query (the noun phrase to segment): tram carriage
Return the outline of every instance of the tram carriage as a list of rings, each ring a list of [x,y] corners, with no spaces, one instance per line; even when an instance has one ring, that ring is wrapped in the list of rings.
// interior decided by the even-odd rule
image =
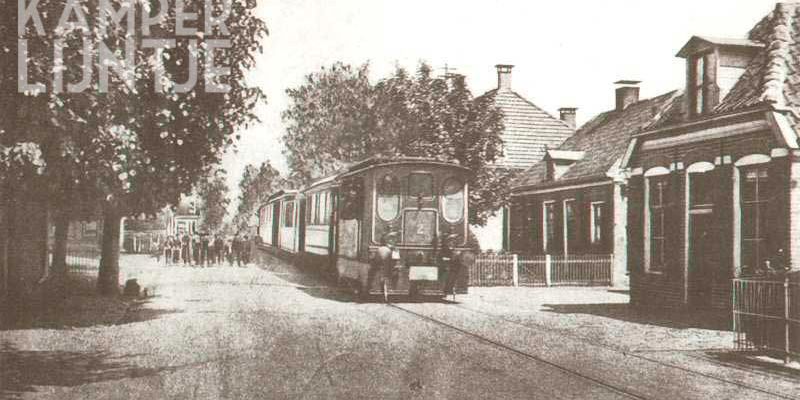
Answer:
[[[379,295],[443,296],[448,293],[467,293],[467,267],[474,254],[468,246],[468,170],[456,164],[421,158],[403,158],[383,159],[373,158],[356,164],[337,174],[316,181],[298,192],[279,192],[270,197],[259,211],[259,234],[266,250],[306,267],[315,268],[334,278],[360,296]],[[291,220],[296,222],[290,226],[285,224]]]

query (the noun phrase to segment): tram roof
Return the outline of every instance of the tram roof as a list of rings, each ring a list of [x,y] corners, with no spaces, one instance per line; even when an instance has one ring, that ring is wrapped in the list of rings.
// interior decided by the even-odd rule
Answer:
[[[372,167],[386,165],[409,164],[421,163],[428,164],[433,164],[458,168],[465,170],[469,170],[467,168],[457,163],[426,157],[372,157],[361,161],[357,162],[346,169],[340,176],[353,174]]]

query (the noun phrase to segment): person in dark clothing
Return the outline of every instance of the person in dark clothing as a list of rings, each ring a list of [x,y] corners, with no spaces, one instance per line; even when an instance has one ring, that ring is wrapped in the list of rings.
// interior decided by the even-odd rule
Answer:
[[[223,260],[224,248],[224,243],[220,235],[216,234],[214,238],[213,245],[213,255],[212,259],[214,263],[218,265],[222,265]]]
[[[232,238],[228,237],[225,241],[224,250],[225,257],[227,261],[229,266],[233,266],[233,242]]]
[[[250,258],[251,242],[248,235],[245,235],[243,240],[242,243],[242,255],[243,263],[246,265],[250,263]]]
[[[209,253],[210,239],[208,234],[204,232],[201,234],[200,243],[200,255],[199,262],[200,266],[209,266],[210,262],[209,257]]]
[[[184,266],[191,264],[191,252],[192,254],[191,243],[192,241],[190,235],[185,232],[181,240],[181,254],[183,261]]]

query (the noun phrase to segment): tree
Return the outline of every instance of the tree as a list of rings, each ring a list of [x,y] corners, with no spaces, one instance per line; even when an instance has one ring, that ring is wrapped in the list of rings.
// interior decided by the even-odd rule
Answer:
[[[238,199],[238,204],[237,213],[233,220],[233,224],[237,231],[246,230],[248,226],[252,226],[252,222],[258,209],[267,199],[272,194],[282,189],[290,187],[287,180],[283,179],[278,171],[267,160],[257,168],[252,164],[246,166],[239,185],[240,193]]]
[[[7,34],[1,39],[7,56],[2,57],[2,105],[9,105],[10,117],[0,124],[1,142],[8,145],[30,140],[40,146],[46,162],[45,176],[56,207],[69,216],[80,205],[91,205],[86,212],[103,212],[104,230],[98,288],[101,293],[114,294],[118,292],[119,222],[123,215],[155,212],[165,205],[177,203],[181,195],[192,191],[198,181],[217,165],[223,152],[237,140],[236,131],[256,119],[252,109],[262,98],[260,90],[247,86],[243,75],[254,65],[254,53],[260,50],[260,40],[267,32],[264,22],[255,16],[255,0],[236,2],[214,0],[210,7],[217,16],[224,4],[231,4],[230,15],[225,21],[228,33],[217,27],[205,32],[202,22],[196,24],[197,36],[176,38],[177,46],[159,53],[142,45],[147,36],[136,23],[133,35],[128,35],[126,24],[102,27],[97,0],[79,3],[87,17],[86,28],[36,35],[34,22],[29,21],[23,33],[15,36],[17,13],[4,13],[2,31]],[[91,77],[96,77],[105,66],[100,59],[97,46],[83,52],[84,37],[92,44],[104,43],[111,49],[123,49],[127,53],[126,40],[134,38],[132,84],[128,86],[124,75],[110,74],[109,91],[103,91],[95,78],[88,89],[78,93],[56,92],[54,73],[53,49],[56,39],[65,41],[64,83],[79,82],[83,76],[83,56],[89,57]],[[192,56],[200,60],[213,59],[217,65],[229,68],[228,76],[215,76],[214,81],[230,86],[226,92],[213,92],[203,79],[208,71],[202,61],[197,63],[197,83],[192,90],[184,92],[163,81],[187,82]],[[45,83],[44,92],[16,93],[18,47],[16,37],[28,39],[29,81]],[[149,38],[175,38],[175,2],[169,0],[165,19],[151,30]],[[38,7],[45,27],[52,30],[61,15],[65,1],[41,0]],[[157,13],[160,3],[155,1],[110,0],[117,10],[124,4],[134,4],[136,16]],[[205,1],[192,0],[183,8],[198,15],[198,21],[204,21]],[[212,53],[209,42],[216,39],[230,40],[231,48]],[[5,9],[16,9],[16,1],[0,0]],[[199,45],[194,49],[190,41],[196,38]]]
[[[208,177],[199,185],[198,192],[198,196],[200,200],[201,229],[210,232],[214,232],[220,230],[225,216],[227,212],[227,207],[230,202],[227,196],[228,190],[226,182],[224,170],[216,170],[213,175]]]
[[[394,156],[398,155],[426,157],[457,162],[473,171],[470,182],[470,223],[483,225],[488,217],[507,202],[511,175],[509,171],[491,166],[502,156],[501,134],[503,127],[502,112],[488,99],[483,97],[473,98],[462,76],[433,77],[429,65],[422,63],[413,77],[401,68],[397,68],[393,75],[373,85],[368,80],[368,64],[357,68],[338,64],[309,75],[302,86],[287,91],[292,103],[282,116],[288,127],[284,138],[289,166],[304,182],[332,171],[345,164],[375,155]]]

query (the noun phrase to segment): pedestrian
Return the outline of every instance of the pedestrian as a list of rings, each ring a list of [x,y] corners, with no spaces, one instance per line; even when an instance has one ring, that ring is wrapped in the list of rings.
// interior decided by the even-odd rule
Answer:
[[[242,255],[243,263],[247,266],[250,262],[250,242],[249,237],[248,235],[244,235],[244,237],[242,241]]]
[[[188,232],[183,234],[181,245],[181,250],[183,261],[183,265],[186,266],[190,265],[191,261],[192,249],[191,243],[192,241],[191,237]]]
[[[223,260],[224,248],[224,243],[219,233],[218,232],[215,236],[213,243],[214,259],[215,264],[222,265]]]
[[[201,235],[200,262],[201,266],[209,266],[209,252],[210,240],[209,236],[205,231]]]
[[[163,242],[162,248],[163,254],[165,261],[165,266],[169,265],[171,261],[172,251],[171,247],[172,243],[172,238],[171,236],[167,236]]]
[[[199,261],[200,245],[200,240],[199,236],[195,233],[192,237],[192,248],[191,246],[192,254],[192,265],[198,265]]]
[[[181,256],[181,249],[182,245],[180,236],[177,233],[172,239],[172,263],[176,265],[179,264]]]
[[[233,240],[231,237],[227,237],[229,238],[226,238],[225,247],[225,255],[229,266],[233,267],[233,260],[234,256],[233,251]]]
[[[163,253],[163,244],[158,235],[152,235],[151,246],[150,251],[151,255],[157,259],[157,264],[159,264],[161,256]]]

